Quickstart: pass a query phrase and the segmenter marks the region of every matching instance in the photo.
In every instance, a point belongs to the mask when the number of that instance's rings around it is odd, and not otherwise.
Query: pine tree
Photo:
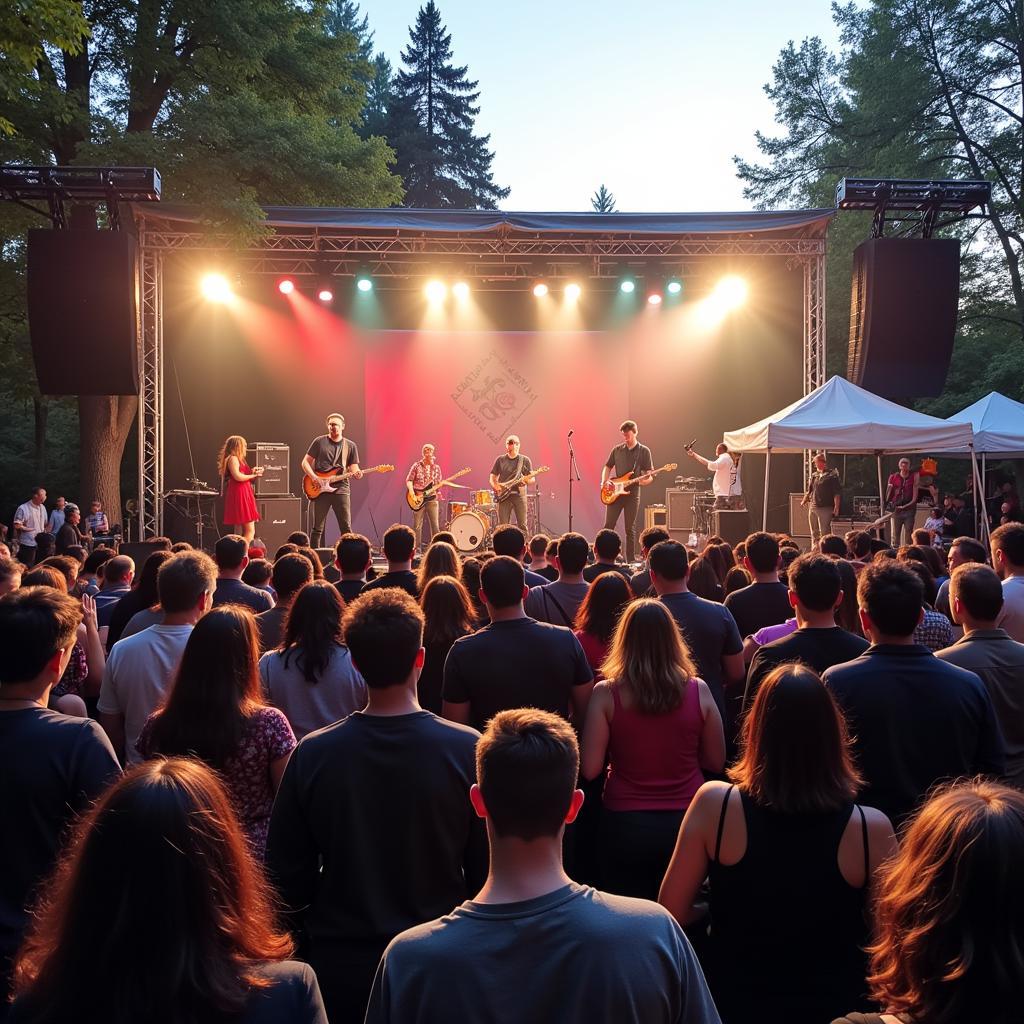
[[[332,0],[328,7],[325,20],[327,32],[334,37],[347,32],[356,37],[359,58],[369,63],[373,61],[373,33],[369,28],[368,15],[363,15],[361,19],[359,4],[353,0]]]
[[[594,211],[600,213],[612,213],[617,212],[615,197],[602,183],[591,199],[591,205]]]
[[[435,0],[430,0],[418,12],[415,25],[410,29],[410,42],[401,55],[404,67],[395,77],[387,137],[397,156],[397,167],[406,188],[405,202],[410,206],[494,209],[511,191],[496,184],[491,174],[493,152],[488,149],[490,136],[474,135],[474,121],[479,112],[477,82],[467,79],[467,68],[453,65],[450,34],[444,28]]]
[[[359,132],[365,139],[374,136],[386,137],[388,128],[388,115],[393,99],[393,78],[391,62],[380,52],[373,61],[374,74],[367,86],[366,100],[363,113],[363,125]]]

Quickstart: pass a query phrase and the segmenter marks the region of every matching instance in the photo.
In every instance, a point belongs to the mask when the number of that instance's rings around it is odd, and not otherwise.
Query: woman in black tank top
[[[816,674],[803,666],[788,663],[774,670],[762,684],[744,727],[744,753],[728,775],[734,784],[708,783],[699,791],[685,819],[658,899],[686,926],[700,919],[693,905],[706,875],[710,885],[710,920],[703,966],[724,1024],[820,1024],[853,1007],[872,1008],[866,993],[864,947],[869,939],[865,907],[869,881],[879,862],[896,848],[891,823],[881,812],[853,803],[860,782],[849,756],[844,721],[833,699]]]

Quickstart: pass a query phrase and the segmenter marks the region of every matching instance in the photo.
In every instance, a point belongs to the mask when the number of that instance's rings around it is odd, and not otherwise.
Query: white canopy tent
[[[799,453],[809,449],[819,449],[850,454],[875,454],[880,498],[884,501],[881,466],[881,455],[917,452],[960,452],[971,456],[978,493],[982,493],[973,443],[973,430],[970,423],[948,421],[916,412],[877,396],[835,375],[823,385],[780,411],[749,426],[725,433],[724,442],[730,450],[745,453],[762,453],[766,454],[764,502],[762,527],[766,529],[772,453]]]

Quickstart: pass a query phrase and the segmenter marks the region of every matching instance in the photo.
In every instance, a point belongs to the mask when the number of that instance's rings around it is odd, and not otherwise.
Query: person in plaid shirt
[[[439,484],[442,479],[442,472],[436,460],[434,444],[427,443],[422,446],[422,458],[411,466],[406,482],[409,494],[413,496],[420,494],[429,486]],[[421,545],[425,548],[435,534],[439,532],[439,503],[436,491],[423,502],[420,508],[415,510],[413,529],[419,544],[424,518],[428,521],[430,531]]]

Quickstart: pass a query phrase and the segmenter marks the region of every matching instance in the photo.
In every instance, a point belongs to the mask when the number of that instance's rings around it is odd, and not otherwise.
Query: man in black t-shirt
[[[780,582],[778,574],[780,553],[778,541],[773,535],[759,531],[746,538],[743,565],[752,574],[754,582],[728,595],[724,603],[734,618],[741,637],[746,638],[764,627],[784,623],[791,615],[788,587]]]
[[[362,478],[357,445],[341,435],[345,424],[343,415],[333,412],[326,420],[328,434],[315,437],[302,461],[303,472],[322,486],[324,481],[317,479],[316,474],[324,474],[336,469],[348,471],[357,479]],[[329,510],[334,509],[341,535],[351,531],[351,520],[350,485],[347,479],[337,484],[334,490],[323,490],[314,501],[314,524],[311,537],[311,546],[317,548],[322,546],[324,527]]]
[[[474,633],[456,640],[445,662],[443,689],[443,715],[450,720],[482,727],[497,711],[526,706],[538,707],[568,718],[570,706],[576,723],[581,726],[593,684],[593,675],[578,639],[568,628],[534,620],[526,614],[523,604],[527,591],[522,563],[506,555],[488,560],[481,571],[481,595],[491,623]]]
[[[631,481],[639,481],[606,508],[605,529],[614,529],[619,516],[623,515],[627,562],[633,562],[635,558],[636,526],[640,502],[639,488],[650,483],[652,479],[644,474],[653,469],[652,455],[648,447],[638,442],[636,422],[627,419],[619,427],[625,441],[612,449],[602,470],[602,489],[611,478],[619,478],[628,473],[632,474]]]
[[[340,537],[335,548],[335,563],[340,573],[340,578],[334,583],[346,604],[356,598],[367,583],[367,573],[372,564],[372,555],[370,541],[361,534],[347,533]]]
[[[596,536],[593,545],[595,562],[585,567],[583,571],[583,577],[586,582],[591,583],[601,575],[608,572],[615,572],[621,575],[628,583],[632,575],[625,566],[616,563],[616,559],[621,551],[622,544],[619,535],[612,529],[601,529]]]
[[[248,544],[244,537],[234,534],[228,534],[219,539],[215,546],[215,559],[218,571],[216,586],[212,601],[212,607],[218,607],[225,604],[240,604],[250,608],[256,615],[269,610],[274,606],[274,600],[267,591],[250,586],[242,581],[241,577],[249,561],[247,553]]]
[[[499,523],[504,524],[510,522],[514,510],[517,523],[525,532],[527,528],[526,503],[527,486],[531,481],[532,463],[528,457],[520,454],[520,438],[516,435],[509,435],[506,442],[506,453],[495,460],[489,476],[489,482],[498,502]],[[519,482],[508,497],[502,500],[502,485],[507,485],[518,478]]]
[[[443,914],[477,892],[486,875],[486,838],[469,804],[468,791],[475,780],[476,731],[444,720],[421,708],[417,699],[417,683],[424,657],[422,612],[414,600],[399,589],[386,589],[362,595],[346,609],[343,624],[346,643],[368,689],[367,709],[304,737],[290,757],[272,810],[266,860],[300,944],[300,953],[315,969],[330,1020],[339,1022],[362,1021],[376,966],[385,947],[398,932]]]
[[[382,545],[384,554],[388,561],[388,572],[363,585],[359,593],[361,594],[387,588],[398,588],[403,590],[415,599],[418,595],[418,585],[416,573],[412,572],[412,560],[416,542],[416,535],[410,527],[402,524],[394,524],[385,532]]]

